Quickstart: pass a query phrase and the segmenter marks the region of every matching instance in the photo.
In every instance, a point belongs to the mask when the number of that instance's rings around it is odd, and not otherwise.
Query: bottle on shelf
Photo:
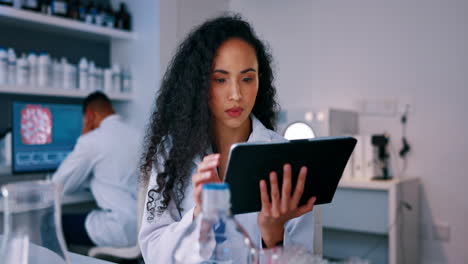
[[[7,84],[8,70],[8,54],[6,48],[0,46],[0,85],[3,85]]]
[[[115,20],[115,28],[131,31],[131,16],[127,10],[125,3],[121,3],[120,5],[120,9],[116,15]]]
[[[90,61],[88,67],[88,90],[92,91],[96,90],[96,67],[94,61]]]
[[[52,0],[40,0],[40,12],[43,14],[48,15],[52,15]]]
[[[37,56],[35,52],[34,51],[30,51],[27,58],[29,66],[29,86],[34,87],[36,87],[38,84],[37,80],[38,76],[38,65]]]
[[[39,0],[22,0],[22,9],[28,10],[31,11],[39,12],[40,10],[40,5]]]
[[[74,65],[68,63],[66,60],[62,59],[61,63],[63,75],[62,81],[63,79],[62,88],[68,90],[76,89],[76,77],[77,73],[76,68]]]
[[[106,17],[106,14],[104,9],[102,5],[100,3],[97,8],[97,13],[95,17],[94,23],[99,26],[103,26],[104,25],[104,21]]]
[[[112,85],[112,70],[110,69],[106,69],[104,70],[104,74],[103,87],[105,92],[108,93],[113,93],[114,91]]]
[[[38,62],[38,74],[37,81],[38,87],[48,87],[50,84],[51,66],[50,57],[48,53],[44,51],[43,51],[39,53]]]
[[[83,2],[79,0],[78,1],[78,10],[79,16],[78,20],[82,21],[83,22],[85,21],[86,17],[86,8]]]
[[[103,69],[98,67],[96,70],[96,79],[97,85],[96,90],[103,91],[104,89],[104,78]]]
[[[86,58],[81,58],[79,62],[78,71],[78,86],[79,90],[85,91],[88,90],[88,62]]]
[[[68,11],[68,0],[52,0],[52,11],[53,15],[63,17],[67,17]]]
[[[94,1],[90,1],[86,9],[85,23],[89,24],[93,24],[95,23],[95,19],[97,14],[97,10]]]
[[[25,86],[29,84],[29,66],[26,54],[23,53],[18,59],[17,61],[16,80],[16,85],[19,86]]]
[[[132,91],[132,75],[130,67],[124,67],[122,71],[122,91],[120,92],[127,93],[131,93]]]
[[[112,88],[114,92],[121,92],[122,82],[121,69],[119,65],[118,64],[114,64],[112,68]]]
[[[22,0],[13,0],[13,7],[17,9],[20,9],[21,8]]]
[[[52,78],[50,79],[51,81],[51,87],[55,88],[60,89],[63,82],[62,77],[63,77],[62,66],[58,59],[52,59]]]
[[[258,263],[258,251],[248,234],[230,213],[230,193],[228,184],[224,183],[210,183],[203,185],[202,196],[202,210],[182,236],[178,241],[172,255],[173,263],[195,264],[204,263]]]
[[[106,7],[105,12],[106,16],[105,17],[104,26],[109,28],[113,28],[115,24],[115,16],[114,11],[109,3]]]
[[[67,17],[74,20],[79,20],[80,16],[79,11],[79,1],[77,0],[75,0],[69,4],[68,12],[67,13]]]
[[[13,0],[0,0],[0,5],[13,6]]]
[[[11,48],[9,48],[7,52],[8,56],[8,77],[7,77],[9,85],[16,85],[16,78],[17,60],[15,51]]]

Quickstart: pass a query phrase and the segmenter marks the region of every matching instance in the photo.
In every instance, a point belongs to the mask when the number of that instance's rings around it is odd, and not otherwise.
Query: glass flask
[[[247,264],[253,263],[257,264],[258,251],[247,233],[244,229],[234,218],[230,212],[230,193],[228,184],[224,183],[211,183],[203,185],[202,196],[202,210],[177,243],[172,255],[174,264],[232,264],[236,263]]]
[[[259,258],[261,264],[324,264],[328,263],[319,256],[312,254],[303,247],[299,245],[290,245],[283,247],[277,247],[266,249],[262,249],[259,253],[260,257]]]
[[[9,184],[7,184],[1,187],[1,196],[3,201],[0,206],[0,210],[3,214],[3,225],[4,229],[0,251],[1,264],[70,264],[62,231],[61,220],[61,209],[60,204],[61,188],[50,181],[29,181]]]

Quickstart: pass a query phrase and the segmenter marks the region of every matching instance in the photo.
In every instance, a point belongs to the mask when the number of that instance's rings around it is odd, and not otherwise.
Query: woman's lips
[[[235,107],[231,108],[225,111],[229,116],[235,118],[235,117],[239,117],[242,114],[243,110],[241,107]]]

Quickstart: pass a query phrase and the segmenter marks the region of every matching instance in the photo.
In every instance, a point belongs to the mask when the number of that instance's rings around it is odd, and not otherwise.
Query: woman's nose
[[[240,87],[237,82],[233,82],[230,88],[230,92],[229,97],[230,100],[238,101],[243,98],[242,97],[242,96]]]

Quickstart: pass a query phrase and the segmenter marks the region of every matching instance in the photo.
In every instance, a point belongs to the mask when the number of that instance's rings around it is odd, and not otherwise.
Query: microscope
[[[376,161],[378,170],[379,169],[381,169],[381,175],[373,177],[374,180],[389,180],[392,178],[389,172],[389,157],[390,157],[387,151],[387,146],[389,142],[390,139],[388,135],[384,134],[381,135],[372,135],[371,142],[374,147],[377,148],[377,156],[378,160]]]

